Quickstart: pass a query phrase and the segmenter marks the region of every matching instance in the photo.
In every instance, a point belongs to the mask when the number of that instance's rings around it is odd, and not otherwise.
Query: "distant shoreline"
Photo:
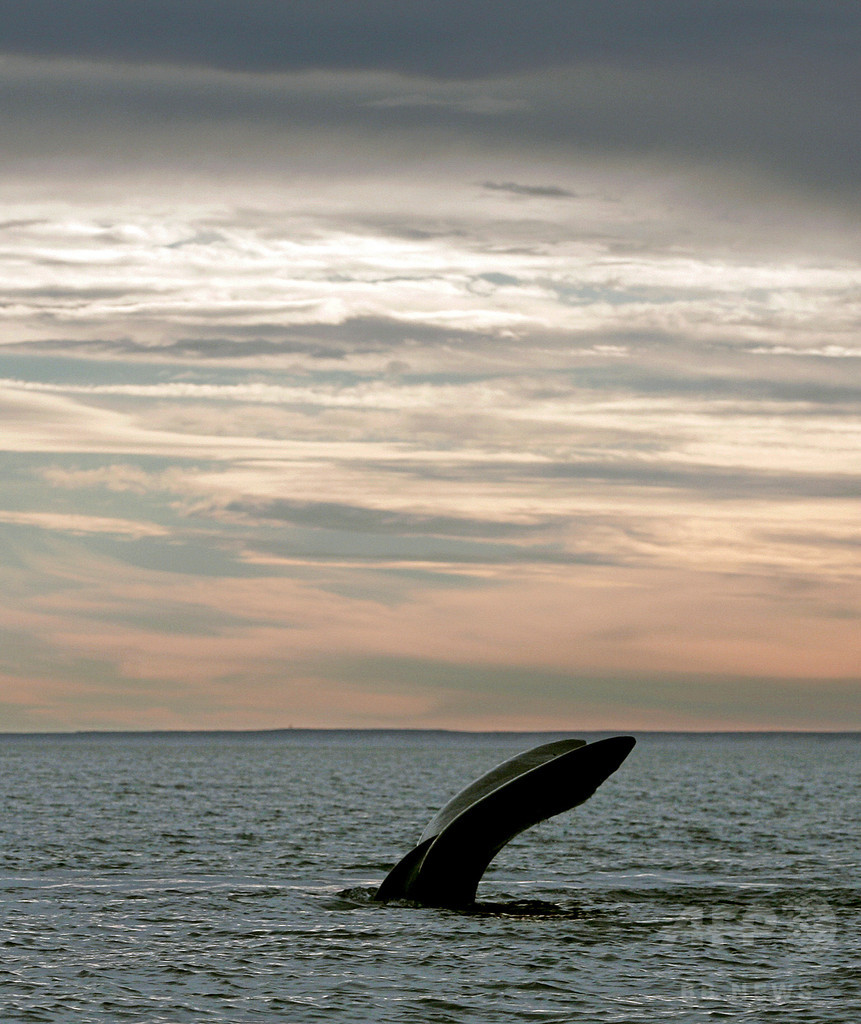
[[[670,737],[736,737],[791,736],[856,737],[861,735],[859,730],[750,729],[746,730],[650,730],[615,728],[602,729],[532,730],[490,730],[482,731],[447,729],[395,728],[323,728],[285,727],[268,729],[179,729],[32,731],[0,732],[0,740],[34,738],[57,739],[157,738],[225,737],[230,738],[353,738],[387,737],[409,739],[451,738],[456,739],[472,738],[481,740],[541,736],[569,736],[575,733],[592,736],[629,733],[639,736]]]

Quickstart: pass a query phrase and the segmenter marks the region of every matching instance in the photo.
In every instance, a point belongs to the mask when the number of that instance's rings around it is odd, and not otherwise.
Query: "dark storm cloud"
[[[0,0],[1,52],[14,58],[45,57],[99,62],[99,67],[64,64],[64,70],[27,69],[14,59],[4,73],[3,136],[12,155],[80,153],[115,162],[224,155],[235,161],[283,160],[289,130],[315,132],[315,147],[290,141],[291,160],[309,160],[324,133],[353,137],[358,148],[413,156],[429,147],[479,146],[620,157],[637,156],[762,171],[831,196],[857,189],[861,150],[856,98],[861,92],[861,6],[842,2],[803,4],[780,0],[686,0],[523,4],[519,1],[415,3],[223,2],[219,0],[33,0],[26,4]],[[516,194],[550,197],[555,186],[503,181],[500,187]],[[326,81],[286,84],[281,74],[309,70],[325,73]],[[132,73],[117,62],[144,64]]]
[[[442,77],[474,77],[605,59],[655,63],[672,61],[785,60],[789,63],[851,55],[861,15],[857,5],[839,0],[799,3],[788,0],[641,0],[548,0],[528,5],[519,0],[436,0],[431,4],[393,0],[269,0],[145,0],[0,0],[3,46],[6,53],[194,65],[255,72],[327,68],[380,69]]]

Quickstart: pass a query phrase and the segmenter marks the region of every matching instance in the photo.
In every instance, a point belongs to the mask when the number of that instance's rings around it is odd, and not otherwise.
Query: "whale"
[[[502,762],[458,792],[434,815],[421,834],[418,843],[392,868],[372,898],[377,901],[407,900],[420,905],[453,909],[467,907],[474,903],[478,884],[495,855],[515,836],[538,823],[584,803],[619,768],[637,742],[632,736],[616,736],[590,742],[572,737],[536,746]]]

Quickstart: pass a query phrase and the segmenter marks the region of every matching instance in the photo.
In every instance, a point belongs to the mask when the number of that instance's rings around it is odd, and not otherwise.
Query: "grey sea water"
[[[489,766],[552,735],[289,731],[269,734],[123,734],[0,737],[2,820],[0,824],[0,1021],[50,1024],[224,1022],[678,1022],[716,1021],[851,1022],[861,1020],[859,965],[858,790],[861,737],[857,735],[642,735],[630,758],[587,804],[520,835],[491,864],[471,913],[372,903],[371,895],[391,865],[412,845],[439,803]]]

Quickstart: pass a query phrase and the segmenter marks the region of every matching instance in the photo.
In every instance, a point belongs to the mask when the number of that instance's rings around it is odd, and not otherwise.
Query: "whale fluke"
[[[628,756],[636,741],[630,736],[618,736],[590,743],[572,738],[538,746],[500,764],[458,793],[434,816],[422,834],[419,843],[392,869],[376,893],[375,900],[407,899],[430,906],[459,907],[474,903],[478,883],[492,859],[511,838],[537,823],[585,802]]]
[[[482,797],[518,775],[561,754],[585,745],[586,741],[582,739],[569,738],[540,745],[520,753],[498,765],[467,786],[444,805],[431,820],[421,835],[420,843],[444,830],[462,811]]]

